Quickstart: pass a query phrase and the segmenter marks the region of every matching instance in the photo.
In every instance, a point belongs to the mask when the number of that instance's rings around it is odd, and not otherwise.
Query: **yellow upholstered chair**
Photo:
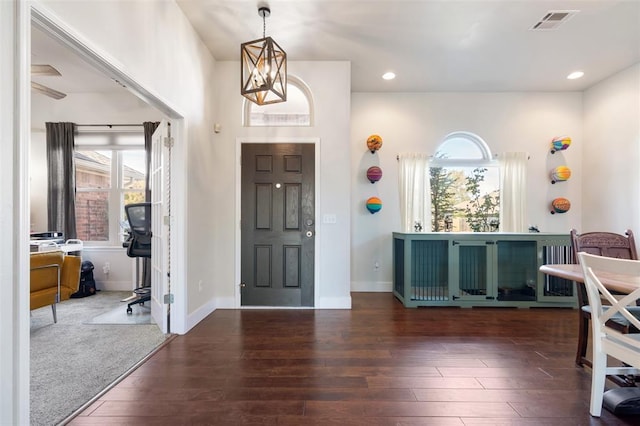
[[[61,251],[51,251],[47,252],[42,252],[32,253],[30,257],[30,309],[33,310],[44,306],[51,305],[53,313],[54,322],[57,322],[56,308],[56,304],[61,301],[69,299],[72,294],[78,291],[80,277],[81,259],[79,256],[66,255]]]

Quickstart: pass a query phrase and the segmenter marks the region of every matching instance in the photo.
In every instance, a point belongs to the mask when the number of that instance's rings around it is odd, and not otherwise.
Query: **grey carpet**
[[[152,324],[149,302],[145,302],[145,305],[132,305],[132,314],[127,314],[126,311],[127,304],[123,303],[116,308],[94,317],[86,323],[93,324]]]
[[[30,397],[32,425],[54,425],[59,423],[92,398],[162,343],[166,337],[155,324],[114,324],[108,325],[90,324],[95,318],[120,308],[126,317],[126,303],[120,301],[132,293],[125,292],[101,292],[87,298],[67,300],[59,304],[57,309],[58,323],[54,324],[50,306],[31,311],[31,349],[30,362],[31,380]],[[139,306],[133,306],[134,313],[141,311]]]

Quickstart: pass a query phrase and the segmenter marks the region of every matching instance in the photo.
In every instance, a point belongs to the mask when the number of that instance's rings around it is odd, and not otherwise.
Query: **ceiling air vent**
[[[579,12],[578,10],[551,10],[546,13],[544,17],[530,28],[532,30],[554,30],[558,28],[561,24],[566,22],[573,16]]]

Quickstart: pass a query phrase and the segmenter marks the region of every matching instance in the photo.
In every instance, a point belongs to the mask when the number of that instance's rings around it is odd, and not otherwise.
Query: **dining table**
[[[598,273],[599,278],[602,283],[609,291],[620,294],[629,294],[640,287],[640,276],[631,277],[627,275],[608,273]],[[539,267],[540,272],[548,275],[566,279],[579,283],[584,283],[584,275],[580,264],[546,264]]]

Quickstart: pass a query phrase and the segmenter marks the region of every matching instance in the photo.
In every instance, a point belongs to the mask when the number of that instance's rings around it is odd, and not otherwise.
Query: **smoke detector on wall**
[[[580,11],[578,10],[550,10],[536,23],[529,29],[534,30],[553,30],[557,29],[560,25],[568,21],[572,17]]]

